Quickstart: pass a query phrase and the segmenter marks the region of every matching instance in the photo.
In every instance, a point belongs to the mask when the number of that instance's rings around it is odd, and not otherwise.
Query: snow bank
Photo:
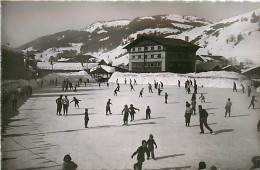
[[[78,72],[59,73],[53,73],[43,77],[44,80],[49,81],[52,79],[56,79],[57,77],[58,83],[61,83],[64,79],[68,79],[70,82],[74,83],[78,82],[78,81],[81,77],[83,81],[89,79],[90,82],[96,82],[95,79],[94,79],[85,71],[80,71]]]
[[[108,82],[113,82],[115,83],[117,78],[119,83],[124,83],[125,77],[129,82],[129,79],[136,79],[137,83],[139,84],[143,84],[154,83],[154,79],[158,82],[162,82],[166,85],[176,85],[178,84],[178,80],[180,80],[181,84],[181,86],[184,86],[184,84],[187,79],[191,79],[193,80],[195,78],[198,86],[221,88],[233,88],[233,84],[235,80],[237,87],[240,87],[242,83],[244,86],[248,85],[252,85],[250,81],[247,80],[244,76],[237,73],[231,72],[222,71],[218,72],[212,71],[213,72],[195,73],[182,74],[170,73],[125,73],[115,72],[111,77]]]

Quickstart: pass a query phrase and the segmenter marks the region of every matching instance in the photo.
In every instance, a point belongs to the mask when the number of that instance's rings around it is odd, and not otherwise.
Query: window
[[[132,63],[132,67],[136,67],[136,63]]]
[[[161,49],[161,46],[158,46],[158,49]]]
[[[138,47],[138,51],[141,51],[141,47]]]
[[[151,55],[151,58],[154,58],[154,55]]]
[[[148,67],[148,63],[145,63],[145,67]]]
[[[146,50],[148,50],[148,47],[143,48]]]
[[[138,55],[138,59],[141,59],[141,55]]]
[[[151,50],[154,50],[154,47],[152,45]]]
[[[141,67],[141,63],[137,63],[137,66],[140,67]]]
[[[133,54],[132,59],[135,59],[135,55],[134,56]]]
[[[154,67],[154,63],[150,63],[150,67]]]
[[[147,55],[144,55],[145,60],[147,57]]]
[[[157,67],[161,67],[161,62],[159,62],[158,64],[157,62]]]
[[[157,54],[159,55],[156,57],[161,58],[161,54]]]
[[[135,48],[132,48],[132,51],[135,51]]]

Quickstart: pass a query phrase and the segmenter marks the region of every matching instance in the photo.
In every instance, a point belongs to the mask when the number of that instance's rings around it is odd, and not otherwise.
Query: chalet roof
[[[217,68],[217,69],[222,70],[220,66],[219,67],[219,63],[215,62],[207,62],[205,63],[200,63],[196,65],[197,72],[198,71],[211,71]]]
[[[149,40],[158,44],[168,47],[177,47],[175,46],[181,47],[179,46],[184,47],[190,47],[194,48],[199,49],[200,47],[194,44],[180,39],[166,38],[151,36],[141,36],[123,48],[125,49],[129,49],[135,46],[139,43],[145,40]]]
[[[97,66],[91,69],[90,72],[91,73],[114,73],[115,72],[115,68],[113,67],[108,66],[104,65],[100,65],[98,66]]]
[[[242,74],[251,74],[257,72],[258,72],[259,75],[260,73],[260,65],[258,65],[253,67],[252,67],[243,71],[242,70]]]
[[[228,61],[225,57],[221,56],[209,55],[197,55],[197,58],[202,61],[204,62],[213,61],[223,61],[228,62]]]

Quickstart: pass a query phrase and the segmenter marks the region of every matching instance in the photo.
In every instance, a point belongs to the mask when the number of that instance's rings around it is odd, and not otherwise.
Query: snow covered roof
[[[251,72],[258,72],[259,75],[260,73],[260,65],[258,65],[253,67],[252,67],[246,70],[242,71],[242,74],[247,74]]]
[[[218,71],[222,70],[220,66],[219,67],[219,63],[215,62],[209,62],[205,63],[200,63],[196,65],[196,69],[198,72],[203,71]]]
[[[78,71],[86,69],[90,69],[97,66],[99,64],[97,63],[83,63],[83,67],[81,63],[75,63],[59,62],[53,62],[53,65],[50,64],[50,62],[38,62],[37,65],[40,69],[47,70],[53,70],[51,69],[56,70],[78,70]]]
[[[115,68],[110,66],[102,65],[95,67],[90,70],[90,73],[96,72],[101,69],[102,70],[103,70],[108,73],[114,73],[115,72]]]
[[[125,49],[129,49],[135,46],[139,43],[145,40],[149,40],[162,45],[169,47],[174,47],[178,46],[187,47],[191,47],[197,50],[197,49],[201,48],[200,47],[196,45],[186,41],[180,39],[166,38],[151,36],[141,36],[123,48]]]

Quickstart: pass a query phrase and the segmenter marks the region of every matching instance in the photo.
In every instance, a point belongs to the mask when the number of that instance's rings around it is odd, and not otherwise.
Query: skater
[[[11,95],[12,105],[12,110],[18,111],[17,110],[17,104],[18,100],[19,96],[18,98],[18,94],[17,90]]]
[[[142,140],[142,146],[139,147],[136,152],[133,153],[131,157],[133,160],[133,158],[137,153],[137,163],[134,164],[134,170],[142,170],[142,165],[145,160],[145,152],[147,155],[148,150],[147,148],[147,144],[145,140]]]
[[[98,84],[100,88],[101,84],[101,83],[99,82]]]
[[[107,81],[107,87],[109,87],[109,83]]]
[[[134,90],[135,91],[132,84],[130,84],[131,90],[131,91]]]
[[[152,88],[152,86],[149,82],[148,85],[149,93],[153,93]]]
[[[198,98],[201,99],[201,103],[205,103],[205,97],[202,93],[201,96]]]
[[[63,115],[61,114],[62,106],[62,95],[60,95],[60,97],[56,99],[57,109],[57,115]]]
[[[122,116],[124,113],[123,122],[123,126],[126,125],[128,125],[128,118],[130,110],[129,109],[127,105],[125,105],[124,109],[122,111]]]
[[[161,88],[162,90],[163,88],[163,84],[160,80]]]
[[[112,99],[109,99],[106,105],[106,114],[107,116],[109,111],[109,114],[113,114],[111,112],[110,105],[112,105],[111,100]]]
[[[178,80],[178,87],[180,87],[180,80]]]
[[[84,84],[86,88],[86,86],[87,82],[84,80]]]
[[[190,85],[188,83],[187,89],[187,93],[190,94]]]
[[[118,77],[116,80],[116,84],[118,84]]]
[[[127,84],[127,81],[125,77],[125,84]]]
[[[134,85],[137,85],[137,82],[134,78]]]
[[[85,119],[84,117],[85,123],[85,128],[88,128],[88,120],[89,122],[88,110],[89,109],[85,108]]]
[[[248,84],[248,97],[250,97],[251,93],[251,88]]]
[[[229,97],[227,103],[226,101],[225,110],[226,108],[225,115],[226,118],[227,114],[228,113],[229,113],[229,117],[230,117],[231,111],[232,102],[231,102]]]
[[[243,94],[245,89],[245,88],[243,84],[241,84],[242,90]]]
[[[256,98],[255,100],[255,95],[253,95],[249,106],[248,109],[249,109],[252,105],[254,110],[255,102],[257,102]]]
[[[196,100],[196,94],[194,93],[193,92],[191,100]]]
[[[55,81],[55,85],[56,87],[58,83],[58,79],[56,77]]]
[[[120,86],[118,82],[117,84],[117,90],[119,93],[120,90]]]
[[[117,96],[117,87],[114,91],[114,96]]]
[[[186,126],[189,126],[190,122],[190,120],[192,113],[192,109],[190,108],[190,104],[188,104],[186,105],[185,116],[184,114]]]
[[[139,109],[134,107],[133,104],[130,104],[129,110],[130,110],[131,121],[134,121],[134,114],[136,113],[135,110],[141,111]]]
[[[151,115],[151,108],[150,110],[149,106],[147,106],[146,113],[146,119],[151,119],[150,113]]]
[[[132,80],[130,78],[130,84],[132,84]]]
[[[77,92],[77,83],[75,83],[74,92]]]
[[[197,84],[194,84],[194,93],[197,94]]]
[[[69,154],[67,154],[66,156],[65,154],[63,161],[64,161],[62,165],[62,170],[74,170],[79,166],[76,164],[72,161],[71,162],[71,158]]]
[[[158,95],[160,95],[163,90],[160,89],[160,86],[158,89]]]
[[[233,88],[233,92],[236,91],[237,93],[236,82],[234,80]]]
[[[206,163],[202,161],[200,163],[199,161],[199,166],[198,170],[206,170]]]
[[[142,97],[144,88],[143,87],[139,94],[139,97]]]
[[[201,130],[200,134],[203,134],[204,132],[203,125],[209,130],[211,134],[214,134],[212,129],[208,126],[207,121],[208,114],[206,110],[202,108],[202,106],[200,105],[198,106],[199,110],[200,124],[200,130]]]
[[[75,109],[76,107],[77,105],[79,109],[79,101],[82,101],[75,98],[77,97],[73,97],[73,100],[69,103],[72,103],[74,100],[75,104]]]
[[[196,100],[191,100],[191,103],[193,115],[196,115]]]
[[[165,91],[165,103],[167,104],[168,95]]]
[[[154,151],[154,144],[156,149],[157,147],[157,145],[153,138],[153,135],[151,134],[150,133],[149,138],[147,141],[148,148],[146,149],[148,149],[147,156],[147,160],[151,159],[150,158],[150,153],[152,158],[153,159],[155,160]]]
[[[69,100],[67,98],[67,96],[64,96],[66,97],[62,99],[63,108],[64,114],[62,114],[67,116],[68,114]]]

